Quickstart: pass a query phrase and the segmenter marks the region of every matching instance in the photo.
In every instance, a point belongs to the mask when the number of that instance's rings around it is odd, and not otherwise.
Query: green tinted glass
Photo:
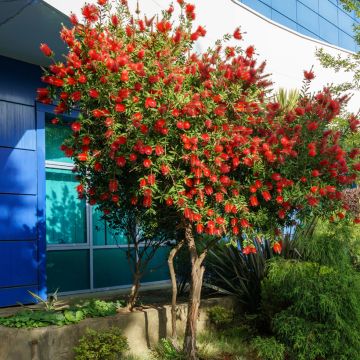
[[[116,231],[110,228],[106,221],[101,218],[101,213],[95,206],[93,209],[92,229],[93,228],[93,246],[116,245],[126,245],[127,243],[125,235],[122,231]]]
[[[143,277],[142,282],[151,282],[156,281],[167,280],[170,278],[167,260],[169,254],[170,248],[165,246],[159,248],[156,252],[154,258],[148,263],[147,270]]]
[[[70,126],[71,122],[71,119],[63,117],[61,124],[57,124],[55,125],[51,122],[54,117],[53,114],[46,113],[45,118],[45,150],[46,160],[51,161],[71,163],[72,159],[65,156],[62,150],[59,149],[65,139],[72,133]]]
[[[47,271],[47,284],[48,292],[54,292],[57,288],[60,292],[90,289],[89,264],[89,250],[61,250],[59,251],[48,251],[46,263]]]
[[[78,184],[73,173],[69,170],[46,168],[46,236],[47,244],[74,244],[87,242],[86,233],[86,205],[84,200],[79,200],[77,194],[76,187]]]
[[[110,287],[123,285],[127,285],[132,283],[131,273],[128,262],[127,257],[127,248],[111,248],[109,249],[94,249],[93,252],[94,280],[94,287],[97,288]]]

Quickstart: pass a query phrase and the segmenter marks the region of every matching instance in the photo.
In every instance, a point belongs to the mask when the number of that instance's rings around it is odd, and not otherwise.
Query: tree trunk
[[[191,274],[190,294],[189,296],[187,320],[183,348],[187,360],[196,360],[197,358],[196,344],[197,326],[201,296],[202,282],[205,268],[202,264],[206,254],[206,250],[199,255],[196,249],[194,236],[193,235],[192,224],[187,224],[185,230],[185,237],[189,250],[192,269]]]
[[[185,241],[183,238],[171,251],[170,251],[168,259],[168,263],[171,280],[172,286],[172,292],[171,313],[172,335],[173,343],[176,348],[177,346],[177,337],[176,318],[176,314],[177,292],[177,284],[176,275],[174,267],[174,258],[178,252],[182,247]]]
[[[128,298],[127,308],[129,311],[133,311],[134,308],[137,300],[140,286],[140,283],[141,275],[138,269],[137,268],[133,276],[133,283],[131,289],[131,291]]]

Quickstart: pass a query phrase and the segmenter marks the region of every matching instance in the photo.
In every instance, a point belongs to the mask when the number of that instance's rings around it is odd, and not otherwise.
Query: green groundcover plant
[[[125,303],[120,301],[115,302],[98,300],[91,300],[81,305],[79,305],[59,310],[22,310],[12,316],[6,317],[0,317],[0,325],[9,327],[22,328],[30,328],[43,327],[53,325],[62,326],[76,323],[88,317],[102,317],[116,314],[116,310],[120,307],[123,307]]]

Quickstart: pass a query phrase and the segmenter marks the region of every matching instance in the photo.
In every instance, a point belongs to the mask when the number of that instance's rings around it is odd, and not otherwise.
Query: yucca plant
[[[294,109],[297,105],[299,97],[299,92],[295,89],[293,89],[287,90],[283,88],[279,88],[278,92],[275,95],[275,100],[279,103],[281,108],[285,111],[290,111]]]

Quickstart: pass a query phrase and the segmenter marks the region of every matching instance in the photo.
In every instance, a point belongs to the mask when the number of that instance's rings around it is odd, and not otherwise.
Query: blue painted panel
[[[332,3],[328,0],[321,0],[319,3],[319,14],[329,21],[330,22],[336,25],[337,25],[338,21],[338,10],[337,6]],[[338,31],[337,29],[334,31]]]
[[[45,85],[40,81],[41,71],[40,67],[5,57],[0,56],[0,99],[28,105],[34,105],[36,94],[36,89]]]
[[[297,29],[297,23],[284,16],[278,12],[274,10],[272,12],[272,19],[280,24],[281,24],[291,29],[296,31]]]
[[[336,27],[325,19],[319,18],[320,32],[320,37],[326,41],[335,45],[338,45],[338,32]]]
[[[339,46],[352,51],[358,51],[355,43],[354,42],[352,37],[345,33],[341,31],[339,31]]]
[[[37,235],[37,200],[36,196],[28,195],[14,195],[0,194],[0,244],[2,240],[23,240],[36,239]],[[0,261],[3,261],[1,252],[0,254]]]
[[[261,14],[269,18],[271,18],[271,7],[258,0],[243,0],[243,3]]]
[[[296,12],[297,14],[296,5],[297,0],[285,0],[287,1],[281,0],[272,0],[272,8],[276,10],[292,20],[296,20]]]
[[[3,101],[0,101],[0,146],[4,146],[18,148],[36,150],[35,118],[35,111],[33,107],[16,104]]]
[[[29,294],[29,290],[35,293],[37,293],[37,287],[35,286],[25,286],[27,287],[22,287],[6,288],[0,289],[0,307],[10,306],[15,305],[20,303],[23,304],[30,304],[35,302],[33,297]]]
[[[297,3],[297,18],[298,22],[301,26],[314,33],[317,34],[319,33],[319,29],[318,16],[316,13],[300,3]]]
[[[319,0],[300,0],[300,2],[307,6],[311,9],[315,11],[316,12],[318,12],[319,6]],[[320,2],[323,1],[325,0],[320,0]]]
[[[0,263],[0,287],[7,287],[37,284],[38,279],[37,274],[38,261],[37,260],[37,247],[35,241],[5,242],[0,241],[0,251],[2,259]]]
[[[37,164],[36,151],[5,148],[0,148],[0,193],[29,194],[37,194]]]

